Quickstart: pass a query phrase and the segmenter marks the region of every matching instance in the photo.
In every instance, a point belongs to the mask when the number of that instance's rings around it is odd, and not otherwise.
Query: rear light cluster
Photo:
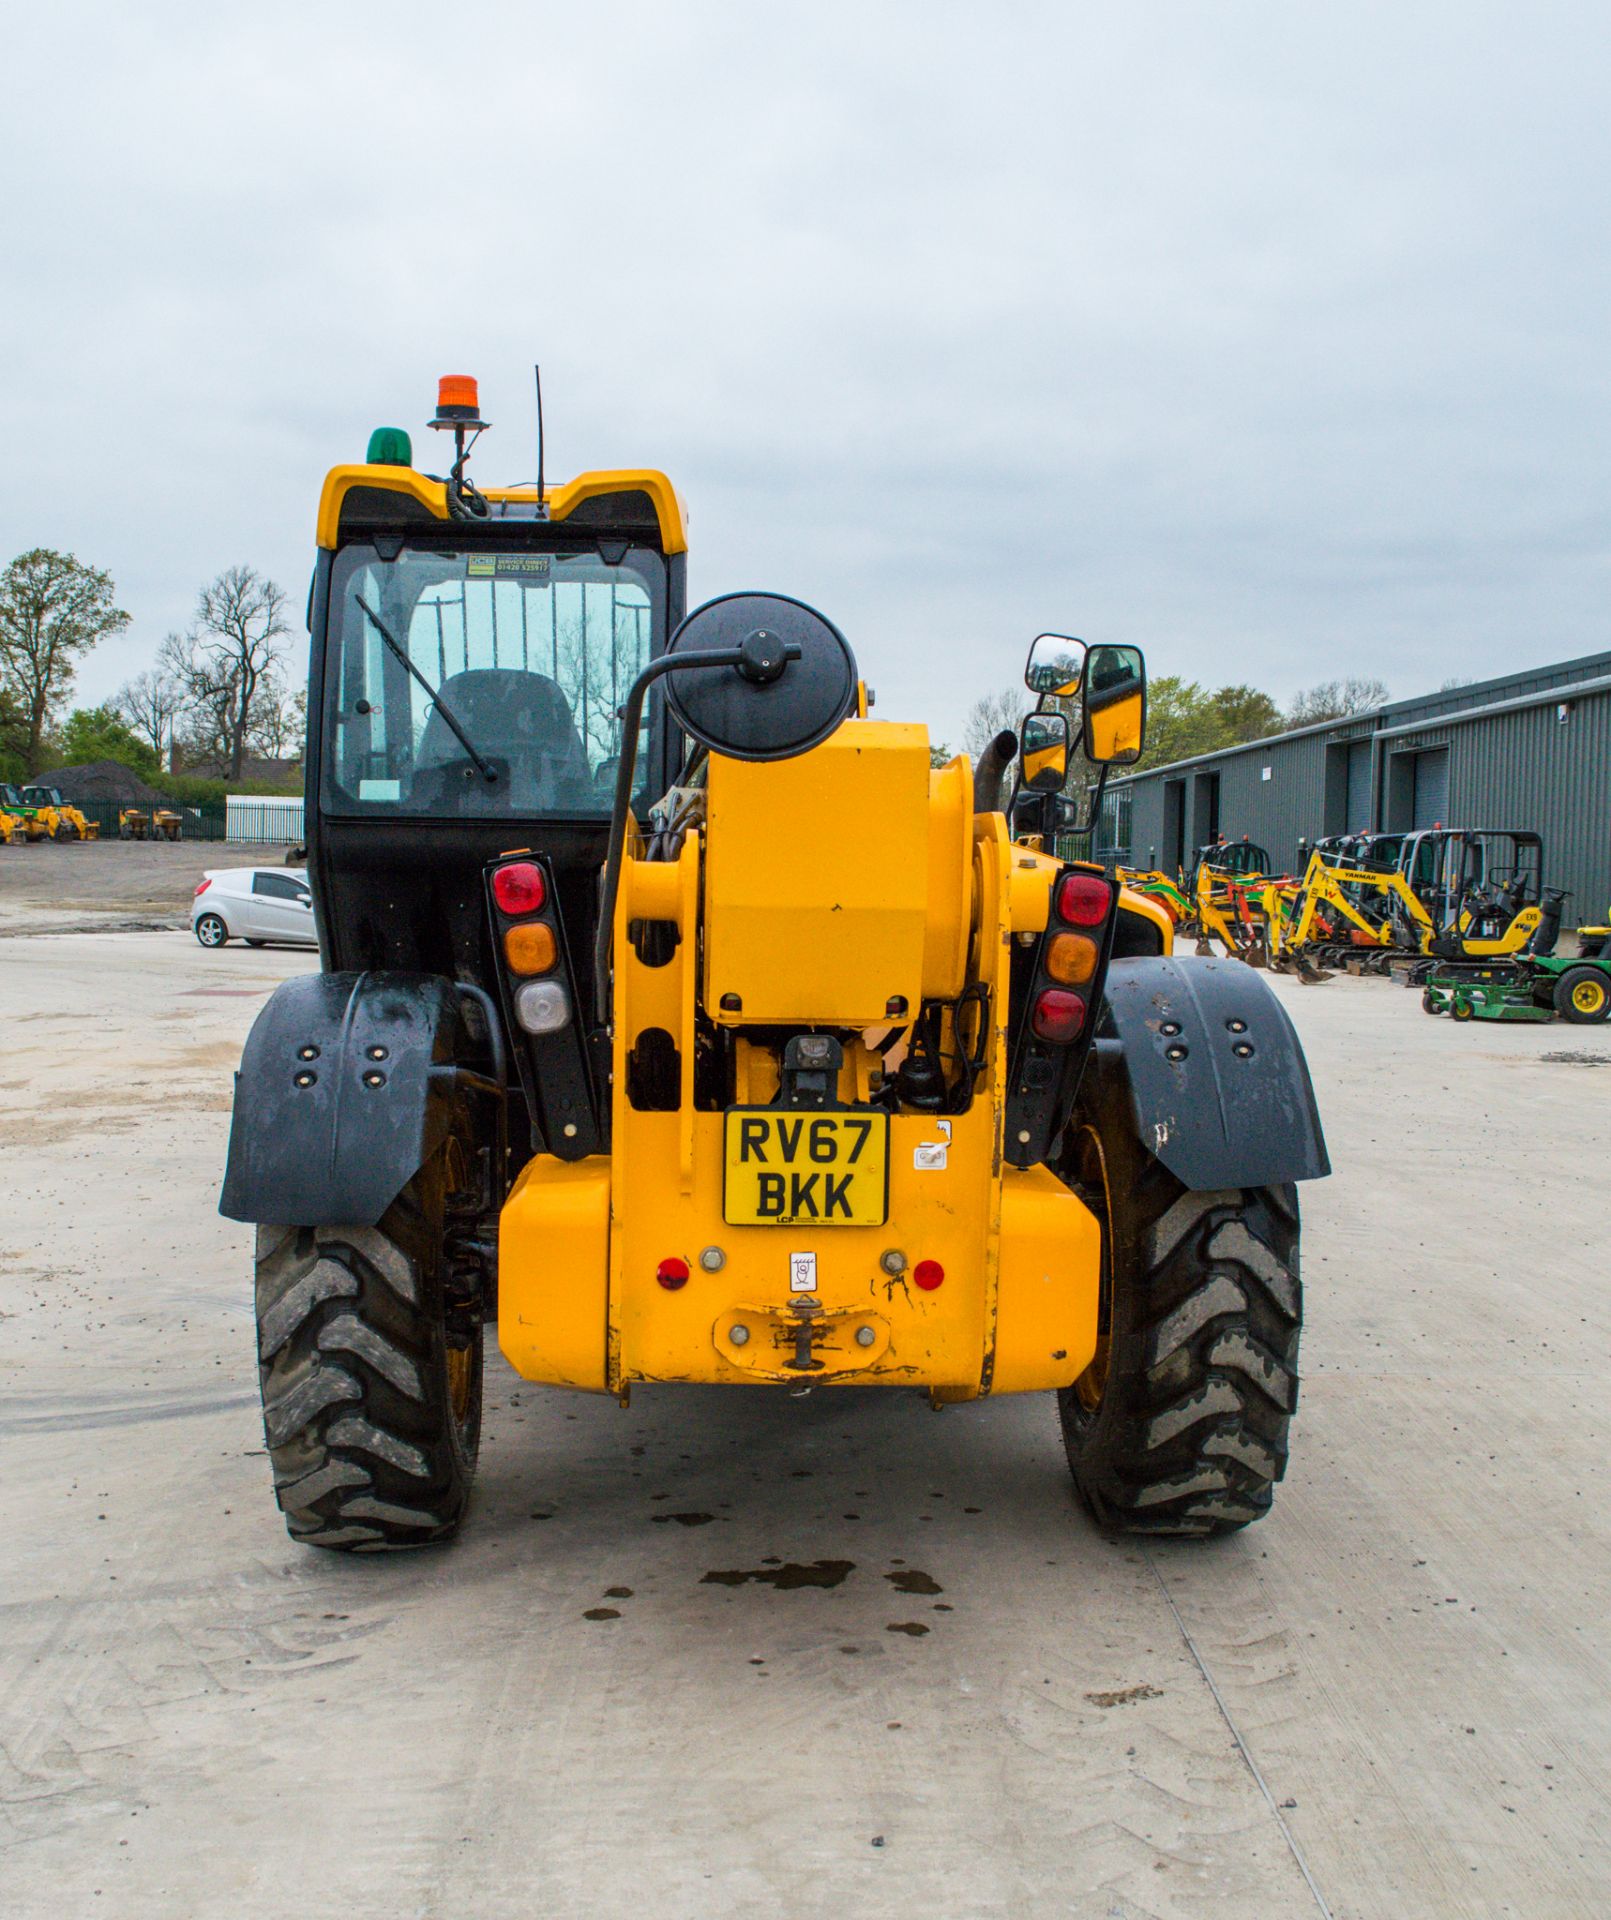
[[[491,892],[502,922],[500,933],[504,964],[515,981],[510,999],[516,1023],[527,1033],[540,1036],[560,1031],[571,1022],[571,1004],[563,981],[555,976],[559,960],[558,936],[553,916],[555,909],[543,869],[531,861],[517,860],[497,868],[491,878]]]
[[[1041,956],[1041,967],[1031,1005],[1030,1027],[1037,1040],[1063,1047],[1079,1039],[1086,1026],[1089,1011],[1087,995],[1073,989],[1090,986],[1100,964],[1102,931],[1113,907],[1114,889],[1110,882],[1094,874],[1071,871],[1058,880],[1052,897],[1052,920]]]

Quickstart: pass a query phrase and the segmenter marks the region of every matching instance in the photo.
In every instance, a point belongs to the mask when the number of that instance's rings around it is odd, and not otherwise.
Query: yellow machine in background
[[[119,838],[126,840],[145,840],[149,838],[176,841],[182,838],[182,815],[173,810],[159,809],[150,812],[135,808],[125,808],[119,812]]]
[[[34,810],[47,836],[57,840],[94,840],[99,838],[99,823],[91,821],[75,806],[65,801],[58,787],[37,784],[25,787],[22,792],[23,805]]]
[[[50,837],[55,822],[52,816],[41,814],[40,810],[24,801],[19,789],[8,783],[0,783],[0,818],[5,824],[5,838],[8,844],[30,843]]]
[[[1442,931],[1402,869],[1386,870],[1346,865],[1316,849],[1286,912],[1271,923],[1271,965],[1296,970],[1311,964],[1317,949],[1335,951],[1346,927],[1357,937],[1352,944],[1364,953],[1397,951],[1425,956],[1437,954],[1474,960],[1507,957],[1524,951],[1537,934],[1545,913],[1537,901],[1518,908],[1493,934],[1483,934],[1476,907],[1465,901],[1457,903],[1452,925]]]

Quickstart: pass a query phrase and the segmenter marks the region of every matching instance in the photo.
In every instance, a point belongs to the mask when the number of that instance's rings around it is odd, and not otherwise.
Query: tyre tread
[[[1075,1482],[1101,1525],[1114,1530],[1200,1536],[1236,1531],[1267,1512],[1287,1462],[1288,1427],[1298,1396],[1297,1354],[1302,1311],[1296,1194],[1292,1187],[1188,1193],[1137,1143],[1111,1186],[1118,1197],[1108,1231],[1116,1267],[1109,1371],[1100,1406],[1092,1414],[1071,1388],[1059,1395],[1063,1436]]]
[[[427,1211],[407,1189],[377,1227],[258,1228],[257,1313],[265,1430],[277,1496],[290,1536],[301,1544],[354,1552],[406,1547],[447,1539],[457,1529],[467,1505],[480,1428],[480,1339],[473,1350],[470,1405],[463,1423],[455,1421],[449,1398],[445,1320],[436,1289]]]

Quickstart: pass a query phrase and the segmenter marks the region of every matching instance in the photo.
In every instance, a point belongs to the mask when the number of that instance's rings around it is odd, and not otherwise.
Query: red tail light
[[[493,894],[499,908],[507,915],[523,915],[540,911],[546,899],[546,887],[542,870],[530,862],[519,862],[498,869],[493,876],[492,885]]]
[[[1074,873],[1064,876],[1057,889],[1056,907],[1059,917],[1069,924],[1082,927],[1099,926],[1107,916],[1113,891],[1107,882],[1092,875]]]
[[[943,1264],[929,1258],[918,1262],[913,1270],[913,1279],[916,1286],[923,1291],[933,1291],[941,1285],[945,1277]]]
[[[1084,1026],[1087,1010],[1085,1000],[1078,994],[1057,988],[1048,988],[1041,992],[1034,1005],[1031,1020],[1032,1030],[1038,1038],[1052,1044],[1068,1044],[1078,1038]]]
[[[195,887],[193,897],[198,897],[210,887],[211,883],[210,877],[206,877],[201,880],[199,884]]]
[[[668,1290],[678,1290],[687,1283],[690,1273],[688,1263],[680,1257],[672,1256],[663,1259],[657,1264],[656,1277],[660,1285]]]

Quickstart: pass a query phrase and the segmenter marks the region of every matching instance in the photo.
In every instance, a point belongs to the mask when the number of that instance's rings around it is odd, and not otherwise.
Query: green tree
[[[0,779],[12,781],[25,777],[24,750],[26,742],[26,725],[22,709],[5,684],[0,681]]]
[[[1158,766],[1211,751],[1231,743],[1224,718],[1212,694],[1197,683],[1166,674],[1148,682],[1146,740],[1139,768]]]
[[[1146,741],[1139,768],[1155,767],[1279,733],[1287,725],[1275,700],[1261,690],[1241,683],[1212,690],[1176,675],[1163,675],[1148,682]],[[1017,689],[976,700],[965,723],[964,746],[974,758],[1001,727],[1016,729],[1023,714],[1035,706],[1035,697]],[[1076,752],[1071,766],[1077,765],[1081,706],[1077,697],[1059,703],[1067,714]]]
[[[161,760],[149,744],[139,738],[110,706],[103,705],[93,709],[75,709],[54,739],[55,757],[60,765],[82,765],[105,760],[114,761],[129,767],[148,780],[161,770]]]
[[[1264,738],[1282,731],[1285,724],[1281,711],[1274,699],[1259,689],[1244,684],[1221,687],[1212,697],[1224,724],[1228,742],[1241,743]]]
[[[109,574],[82,564],[72,555],[41,548],[17,556],[0,576],[0,668],[22,713],[22,756],[27,774],[40,770],[48,727],[70,691],[78,660],[101,640],[129,625],[130,615],[115,606],[115,587]]]

